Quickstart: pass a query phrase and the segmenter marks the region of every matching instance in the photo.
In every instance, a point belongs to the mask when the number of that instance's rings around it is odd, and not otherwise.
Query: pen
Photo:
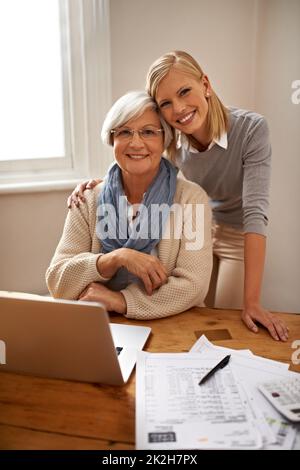
[[[201,379],[198,385],[202,385],[204,383],[218,370],[223,368],[228,364],[230,359],[230,355],[228,355],[225,357],[211,370]]]

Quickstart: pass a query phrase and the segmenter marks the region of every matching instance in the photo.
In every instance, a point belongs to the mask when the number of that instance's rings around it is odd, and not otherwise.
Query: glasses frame
[[[124,128],[124,130],[127,130],[130,134],[130,136],[126,137],[120,137],[122,138],[116,136],[115,138],[120,138],[120,140],[129,141],[133,139],[135,133],[138,133],[140,139],[144,141],[150,140],[159,136],[160,135],[156,133],[163,133],[165,129],[161,128],[157,129],[150,129],[156,134],[150,137],[146,137],[142,135],[142,132],[146,130],[151,130],[149,129],[151,128],[144,128],[136,130],[137,129]],[[109,132],[112,134],[116,134],[121,129],[113,129]]]

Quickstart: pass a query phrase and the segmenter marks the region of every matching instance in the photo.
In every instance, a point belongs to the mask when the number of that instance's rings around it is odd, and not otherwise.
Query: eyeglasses
[[[159,134],[165,131],[162,129],[144,128],[136,130],[128,128],[118,128],[120,129],[116,129],[110,130],[111,134],[114,134],[115,138],[116,139],[124,141],[128,141],[132,140],[135,133],[136,132],[138,133],[140,138],[143,140],[150,140],[155,139],[161,135]]]

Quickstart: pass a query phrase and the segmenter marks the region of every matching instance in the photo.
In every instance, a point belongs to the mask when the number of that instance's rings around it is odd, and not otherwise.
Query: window
[[[15,184],[34,182],[72,180],[89,176],[100,176],[104,174],[111,160],[111,152],[103,146],[100,140],[100,129],[106,112],[110,106],[109,15],[109,0],[11,0],[0,3],[0,51],[2,63],[0,81],[0,127],[2,137],[0,141],[0,184]]]

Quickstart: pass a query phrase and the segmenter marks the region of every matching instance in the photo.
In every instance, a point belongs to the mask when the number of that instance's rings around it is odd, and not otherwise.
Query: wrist
[[[249,282],[245,282],[244,299],[244,306],[245,308],[249,308],[254,307],[260,305],[260,286],[256,285],[257,286],[249,285]]]
[[[111,307],[113,307],[109,310],[125,315],[127,311],[127,306],[125,298],[121,292],[111,292],[112,296],[111,297]]]
[[[256,307],[260,305],[260,302],[259,298],[246,298],[248,299],[244,299],[244,308],[251,308]]]
[[[118,258],[116,255],[117,250],[110,253],[105,254],[101,254],[98,258],[96,264],[98,272],[102,277],[109,279],[114,275],[119,268],[118,263]]]
[[[125,248],[120,248],[116,250],[115,251],[115,261],[117,265],[117,269],[119,269],[123,267],[125,267],[125,258],[127,249]]]

